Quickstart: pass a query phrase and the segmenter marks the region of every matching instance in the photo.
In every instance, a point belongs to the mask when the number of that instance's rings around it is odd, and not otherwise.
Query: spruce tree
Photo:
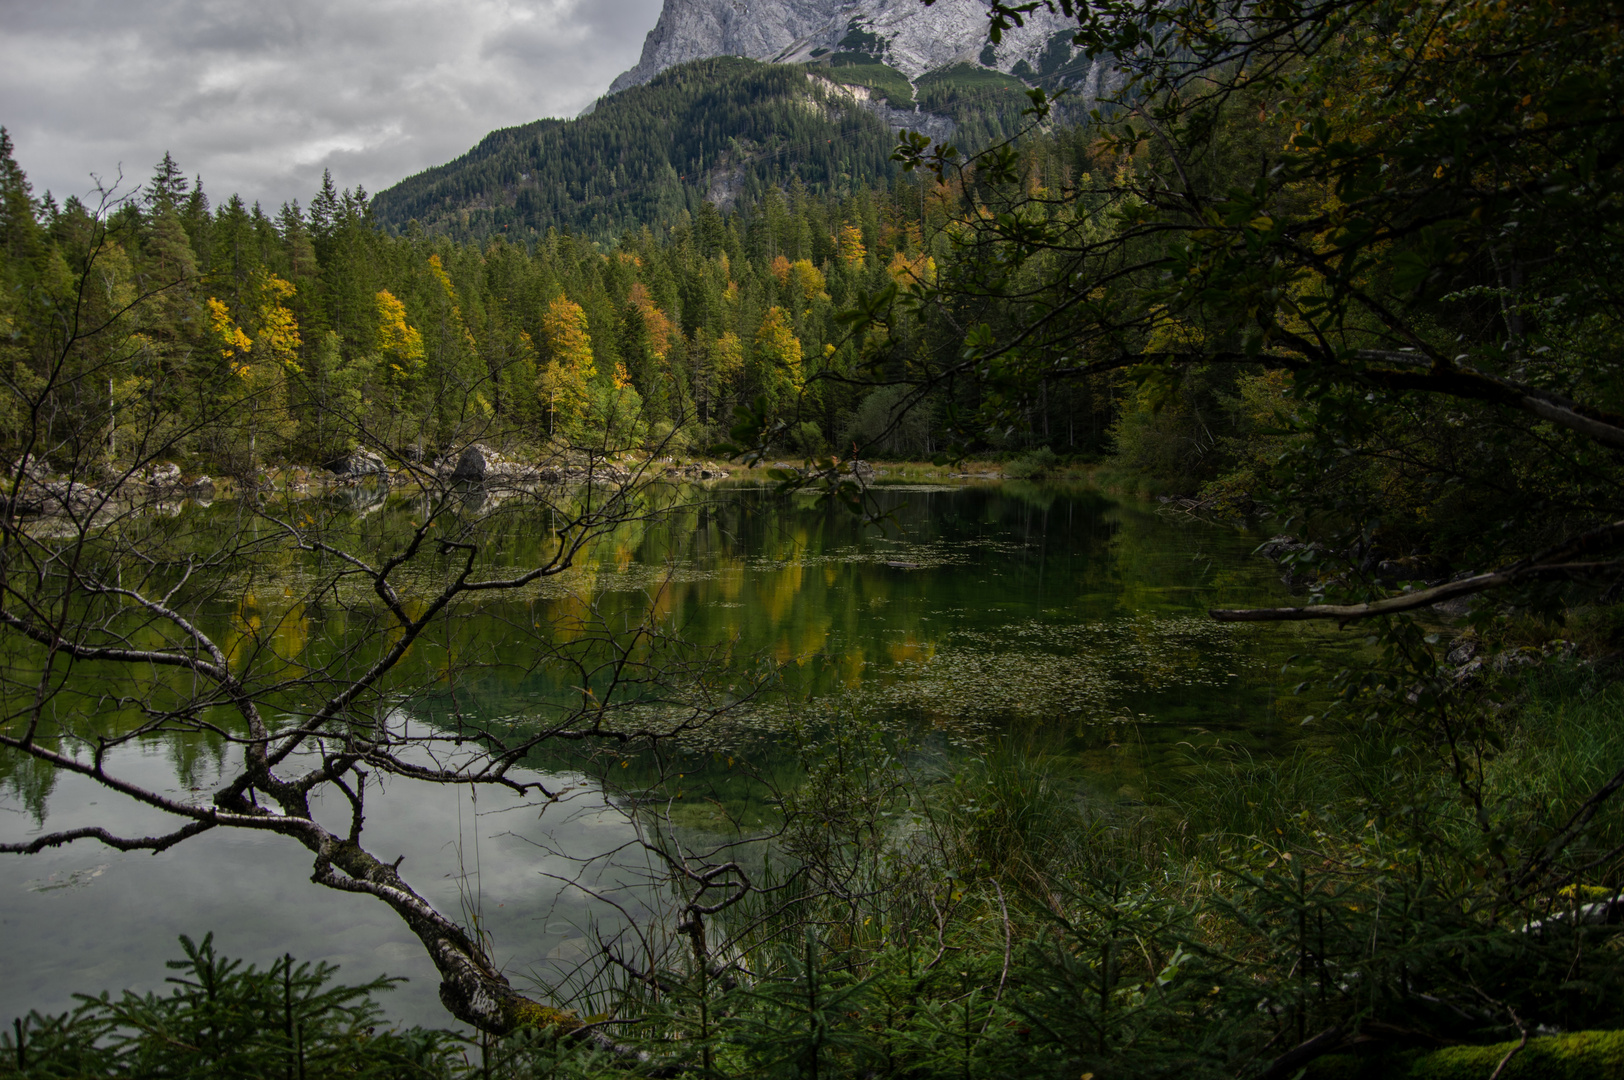
[[[155,168],[155,173],[146,188],[144,201],[149,209],[155,214],[176,208],[187,193],[188,181],[170,153],[166,151],[162,159]]]

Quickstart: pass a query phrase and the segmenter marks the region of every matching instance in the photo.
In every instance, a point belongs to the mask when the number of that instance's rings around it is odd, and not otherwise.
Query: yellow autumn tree
[[[781,308],[773,305],[765,314],[755,339],[755,349],[759,386],[772,404],[779,406],[787,405],[803,389],[802,345],[794,333],[790,316]]]
[[[857,225],[848,224],[841,229],[838,237],[837,244],[840,259],[844,262],[849,263],[862,262],[866,257],[867,252],[863,240],[861,229]]]
[[[375,294],[375,325],[374,342],[379,390],[375,400],[387,410],[387,422],[391,439],[402,445],[421,437],[425,403],[421,401],[427,366],[423,337],[420,331],[408,323],[406,305],[388,290],[381,290]]]
[[[397,383],[411,380],[421,373],[424,363],[424,347],[421,333],[407,323],[405,304],[387,290],[380,290],[375,297],[375,307],[377,318],[375,345],[383,366],[386,380]]]
[[[231,374],[241,377],[248,364],[248,355],[252,349],[252,342],[234,319],[228,305],[216,298],[210,296],[207,301],[210,336],[225,361]]]
[[[828,300],[826,279],[820,270],[807,258],[791,263],[789,275],[805,303],[809,306],[818,299]]]
[[[428,271],[439,289],[429,290],[426,307],[420,314],[419,326],[424,330],[425,372],[434,385],[473,388],[471,403],[459,395],[436,394],[433,404],[442,439],[451,436],[465,407],[472,403],[488,418],[495,411],[485,386],[486,373],[482,372],[478,345],[465,320],[454,284],[439,254],[428,257]]]
[[[255,354],[261,364],[274,364],[283,375],[299,373],[298,353],[302,340],[295,316],[285,303],[293,298],[297,290],[292,284],[270,273],[262,273],[257,281],[258,303],[252,317],[253,338]]]
[[[542,342],[543,363],[536,382],[536,391],[548,420],[548,431],[571,438],[577,436],[591,406],[591,384],[596,375],[596,367],[591,345],[586,315],[580,306],[561,295],[550,302],[542,318]]]
[[[651,351],[658,360],[664,361],[669,354],[673,335],[678,333],[676,323],[657,306],[643,282],[634,282],[629,293],[628,302],[638,311],[646,330]]]
[[[744,366],[744,346],[737,334],[730,330],[713,338],[703,326],[696,328],[688,356],[693,364],[693,388],[701,419],[707,421],[729,415],[725,403],[736,396]]]
[[[924,252],[918,252],[910,256],[898,251],[894,255],[887,269],[891,277],[902,287],[912,284],[933,285],[936,277],[936,263],[930,255]]]
[[[296,294],[294,285],[261,269],[242,293],[242,310],[235,314],[225,302],[211,296],[207,301],[210,334],[226,364],[221,385],[219,422],[212,427],[216,453],[235,471],[248,472],[265,457],[284,454],[298,425],[289,408],[289,377],[299,372],[298,353],[302,340],[295,317],[286,304]]]
[[[744,361],[744,349],[742,341],[735,332],[730,330],[723,333],[715,342],[713,356],[714,371],[725,386],[734,382],[743,371]]]

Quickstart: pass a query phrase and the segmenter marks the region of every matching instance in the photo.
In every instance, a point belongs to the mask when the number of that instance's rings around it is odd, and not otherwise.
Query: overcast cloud
[[[144,183],[167,149],[189,176],[200,173],[215,205],[234,191],[272,211],[286,199],[308,204],[326,167],[345,189],[363,184],[370,193],[463,153],[490,130],[549,116],[572,116],[605,91],[616,74],[633,65],[661,10],[657,0],[0,0],[0,125],[7,126],[36,193],[82,194],[93,187],[92,173],[111,181],[121,166],[127,183]]]

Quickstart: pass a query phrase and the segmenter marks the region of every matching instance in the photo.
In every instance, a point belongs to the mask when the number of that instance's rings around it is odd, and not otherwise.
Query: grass
[[[911,108],[914,104],[914,90],[904,74],[873,58],[860,53],[840,52],[829,59],[827,64],[809,65],[809,69],[824,75],[838,83],[865,86],[881,94],[894,108]]]
[[[1489,783],[1507,800],[1526,812],[1564,821],[1624,765],[1624,684],[1601,682],[1586,668],[1566,668],[1530,676],[1523,684],[1516,722],[1507,733],[1505,752],[1491,759],[1486,768]],[[1624,806],[1615,795],[1594,817],[1580,846],[1598,856],[1624,843]]]
[[[1021,79],[1013,75],[975,65],[961,63],[947,68],[925,74],[915,84],[921,95],[927,92],[961,93],[966,92],[1009,91],[1020,95],[1026,89]]]

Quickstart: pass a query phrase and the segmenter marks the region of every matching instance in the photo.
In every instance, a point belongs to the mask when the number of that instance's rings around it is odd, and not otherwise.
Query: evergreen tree
[[[167,150],[163,158],[155,168],[155,172],[145,190],[145,203],[152,212],[157,213],[173,210],[180,206],[189,186],[184,174]]]
[[[339,193],[331,175],[330,169],[324,169],[321,187],[311,203],[309,214],[310,228],[319,240],[328,240],[334,229],[343,217],[343,208]]]

